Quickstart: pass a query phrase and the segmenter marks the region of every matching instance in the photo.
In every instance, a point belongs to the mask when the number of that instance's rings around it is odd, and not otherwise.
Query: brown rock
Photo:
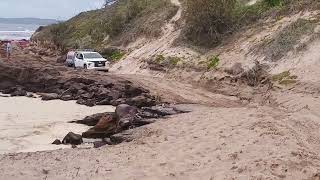
[[[102,117],[96,125],[92,128],[82,134],[83,137],[86,138],[103,138],[108,137],[113,134],[115,134],[118,130],[118,123],[115,117],[111,115],[107,115],[107,116]]]
[[[69,123],[73,123],[84,124],[89,126],[93,126],[97,125],[97,124],[102,117],[107,116],[109,115],[114,116],[114,113],[97,113],[99,114],[95,114],[90,116],[85,117],[83,120],[73,121]]]

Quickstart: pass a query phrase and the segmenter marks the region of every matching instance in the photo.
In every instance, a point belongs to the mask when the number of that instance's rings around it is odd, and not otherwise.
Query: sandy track
[[[200,87],[185,83],[174,80],[170,80],[165,78],[159,78],[147,76],[137,75],[127,75],[121,74],[123,75],[116,75],[124,79],[126,79],[138,85],[148,89],[155,95],[160,97],[162,101],[171,103],[198,104],[208,105],[218,107],[234,107],[241,106],[239,99],[235,97],[226,96],[219,94],[213,93]]]

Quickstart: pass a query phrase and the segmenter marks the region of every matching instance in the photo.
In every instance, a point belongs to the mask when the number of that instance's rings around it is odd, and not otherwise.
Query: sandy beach
[[[51,150],[65,148],[70,148],[70,146],[65,145],[58,146],[50,144],[56,139],[62,139],[67,133],[72,131],[80,134],[88,129],[88,127],[84,125],[66,123],[69,121],[78,120],[83,118],[86,116],[98,113],[115,111],[112,106],[104,106],[88,107],[76,104],[73,100],[67,102],[59,100],[49,101],[45,102],[38,98],[16,97],[0,97],[0,154],[6,153],[27,152],[32,152],[46,150]]]

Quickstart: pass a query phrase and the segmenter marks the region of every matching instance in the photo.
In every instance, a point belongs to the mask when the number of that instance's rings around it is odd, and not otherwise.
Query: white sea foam
[[[30,25],[12,24],[0,24],[0,40],[13,40],[30,39],[32,35],[39,26],[40,25]]]

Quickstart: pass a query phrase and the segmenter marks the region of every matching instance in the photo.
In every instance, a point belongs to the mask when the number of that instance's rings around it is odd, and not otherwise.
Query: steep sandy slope
[[[181,32],[181,28],[177,28],[176,25],[181,18],[183,9],[179,0],[170,0],[173,4],[179,7],[179,9],[174,17],[162,28],[163,34],[160,38],[154,39],[148,39],[142,38],[135,42],[130,44],[126,48],[130,53],[126,57],[112,67],[112,71],[114,71],[118,73],[122,73],[126,74],[130,73],[138,73],[147,74],[152,73],[152,75],[156,75],[155,74],[145,69],[141,68],[143,64],[142,60],[146,60],[151,58],[152,56],[160,54],[162,55],[169,56],[171,55],[174,56],[186,58],[190,58],[194,57],[199,54],[189,48],[183,47],[172,47],[173,42],[177,39]]]

